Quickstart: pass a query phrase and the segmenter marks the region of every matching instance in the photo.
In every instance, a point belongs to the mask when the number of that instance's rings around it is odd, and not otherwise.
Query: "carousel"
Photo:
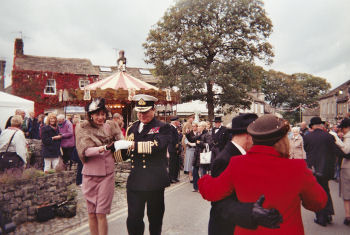
[[[134,77],[126,72],[125,68],[125,64],[121,63],[118,67],[118,71],[108,77],[85,86],[83,91],[79,89],[75,90],[75,96],[78,100],[88,102],[95,98],[103,98],[106,100],[106,104],[112,114],[119,113],[123,116],[126,124],[137,119],[133,111],[134,104],[132,102],[132,98],[137,94],[147,94],[156,97],[158,100],[156,108],[162,109],[162,107],[177,104],[180,98],[179,93],[172,91],[169,89],[160,89],[139,79]],[[160,119],[167,121],[169,118],[162,116]]]

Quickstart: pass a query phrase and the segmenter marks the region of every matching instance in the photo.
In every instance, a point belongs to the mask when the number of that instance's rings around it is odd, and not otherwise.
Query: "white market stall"
[[[25,111],[27,116],[28,116],[28,112],[34,111],[34,102],[26,99],[3,92],[0,92],[0,128],[3,130],[5,128],[6,122],[10,116],[14,115],[16,109],[21,109]]]

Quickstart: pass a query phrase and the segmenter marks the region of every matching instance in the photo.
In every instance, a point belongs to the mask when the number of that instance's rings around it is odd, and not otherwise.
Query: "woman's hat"
[[[350,119],[349,118],[345,118],[345,120],[344,118],[338,126],[338,128],[343,128],[350,127]]]
[[[232,119],[232,125],[230,130],[229,128],[230,133],[234,134],[238,134],[247,133],[247,129],[248,125],[257,119],[258,117],[256,114],[252,113],[242,113],[244,114],[240,114]]]
[[[325,122],[321,120],[321,118],[317,116],[316,117],[312,117],[310,120],[309,128],[310,126],[310,128],[314,125],[321,124],[325,124]]]
[[[252,137],[255,145],[263,145],[272,146],[281,139],[287,134],[290,128],[289,122],[272,114],[267,114],[260,117],[254,121],[248,126],[247,131]]]
[[[94,99],[90,104],[86,105],[85,109],[87,113],[92,113],[97,111],[101,109],[106,110],[108,109],[105,106],[105,99],[103,98],[96,98],[98,99]]]

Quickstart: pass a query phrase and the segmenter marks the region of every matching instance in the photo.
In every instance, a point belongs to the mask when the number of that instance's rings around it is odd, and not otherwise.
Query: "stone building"
[[[326,94],[319,99],[320,115],[321,119],[322,119],[329,122],[334,124],[345,117],[348,117],[350,112],[349,108],[349,104],[350,100],[349,101],[350,89],[350,80],[349,80]]]

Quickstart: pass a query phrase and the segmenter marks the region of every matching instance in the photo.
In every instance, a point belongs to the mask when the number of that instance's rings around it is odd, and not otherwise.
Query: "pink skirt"
[[[114,193],[115,183],[115,174],[114,172],[104,176],[95,176],[83,175],[82,191],[85,198],[87,202],[88,213],[103,214],[108,214],[110,213],[112,201]]]

